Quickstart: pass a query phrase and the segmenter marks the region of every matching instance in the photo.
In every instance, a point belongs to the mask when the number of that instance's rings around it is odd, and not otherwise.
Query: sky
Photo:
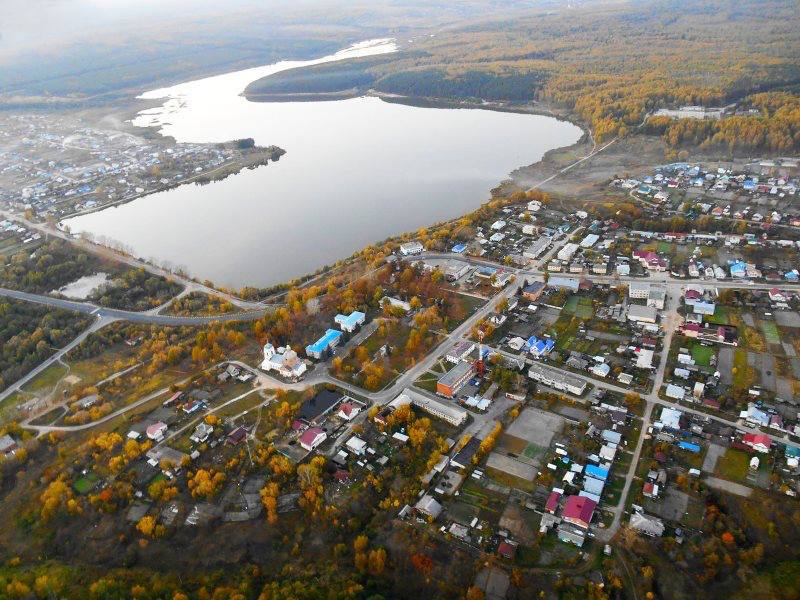
[[[242,9],[255,5],[253,0],[156,0],[0,0],[0,53],[9,54],[31,48],[89,39],[94,34],[111,32],[119,28],[151,23],[155,20],[178,19],[188,14],[195,17],[204,13],[219,12],[223,6],[226,11]],[[262,7],[269,4],[268,0],[261,3]]]

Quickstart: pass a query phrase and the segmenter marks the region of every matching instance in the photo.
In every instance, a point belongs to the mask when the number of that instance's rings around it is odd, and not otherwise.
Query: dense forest
[[[83,329],[88,326],[89,318],[67,311],[47,308],[25,302],[2,299],[0,303],[0,389],[14,382],[55,352],[56,348],[62,347],[72,340]]]
[[[758,94],[746,97],[739,105],[744,108],[749,108],[758,113],[729,116],[720,120],[702,119],[672,119],[665,117],[650,117],[645,126],[647,132],[661,134],[668,145],[674,148],[689,146],[699,146],[703,148],[718,148],[727,149],[732,154],[738,150],[754,150],[763,149],[776,152],[788,152],[800,147],[800,96],[785,92],[775,92]]]
[[[110,285],[104,286],[92,299],[103,306],[141,311],[149,309],[162,304],[179,293],[182,288],[179,284],[149,273],[141,268],[126,271]]]
[[[251,84],[247,92],[329,92],[361,87],[400,95],[521,102],[536,101],[567,110],[591,127],[598,142],[640,126],[648,113],[660,107],[694,104],[720,106],[743,100],[762,111],[762,115],[730,118],[716,124],[675,124],[666,139],[675,146],[694,142],[721,147],[775,150],[798,148],[796,96],[789,94],[766,96],[760,93],[796,85],[800,79],[800,14],[795,3],[782,0],[710,0],[651,1],[532,12],[520,18],[471,23],[416,42],[392,57],[323,65],[304,73],[289,71]]]

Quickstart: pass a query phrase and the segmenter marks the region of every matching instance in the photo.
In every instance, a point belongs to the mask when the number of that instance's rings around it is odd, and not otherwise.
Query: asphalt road
[[[188,325],[202,325],[217,321],[250,321],[260,319],[264,314],[264,309],[205,316],[183,316],[163,315],[156,312],[160,307],[151,311],[140,312],[101,307],[92,303],[75,301],[38,294],[34,294],[0,287],[0,295],[15,299],[93,315],[114,320],[123,320],[133,322],[175,326]]]

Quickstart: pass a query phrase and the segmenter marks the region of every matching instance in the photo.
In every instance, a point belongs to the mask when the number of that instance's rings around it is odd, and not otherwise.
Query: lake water
[[[536,162],[550,149],[571,145],[583,134],[575,125],[549,117],[470,109],[421,108],[386,102],[374,97],[314,102],[250,102],[240,95],[250,82],[278,71],[352,57],[395,51],[391,40],[367,42],[315,61],[293,61],[216,76],[150,92],[143,97],[164,100],[162,105],[138,114],[135,125],[157,126],[164,135],[172,135],[180,142],[217,142],[252,136],[259,145],[278,145],[288,152],[278,162],[204,186],[188,185],[65,221],[73,232],[90,232],[99,241],[122,246],[138,256],[188,271],[192,275],[234,288],[246,285],[266,286],[294,278],[345,257],[368,244],[471,211],[489,198],[489,191],[516,168]]]

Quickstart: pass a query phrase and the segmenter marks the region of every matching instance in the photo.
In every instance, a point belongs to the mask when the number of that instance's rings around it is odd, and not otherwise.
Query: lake
[[[388,39],[359,44],[333,55],[312,61],[288,61],[185,83],[145,94],[147,99],[164,99],[162,105],[140,112],[133,124],[154,127],[181,142],[216,142],[251,137],[260,145],[277,145],[288,152],[277,162],[203,186],[191,184],[64,221],[73,232],[90,232],[98,241],[115,244],[157,264],[183,268],[193,276],[235,289],[246,285],[267,286],[297,277],[347,256],[372,242],[469,212],[489,199],[489,191],[518,167],[538,162],[547,150],[574,144],[583,132],[573,124],[550,117],[476,109],[423,108],[388,102],[372,96],[332,101],[292,102],[249,102],[241,94],[249,82],[279,71],[353,57],[394,51],[397,47]]]

